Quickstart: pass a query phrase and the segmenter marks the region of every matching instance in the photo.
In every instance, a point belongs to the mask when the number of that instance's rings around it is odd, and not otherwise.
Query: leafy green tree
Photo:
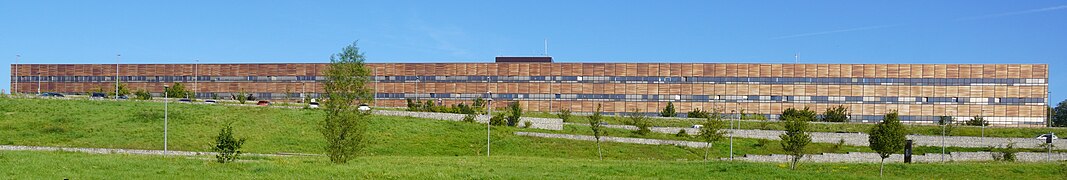
[[[946,135],[951,135],[955,127],[955,123],[952,116],[940,116],[938,121],[938,125],[942,125],[943,127],[943,133]]]
[[[906,127],[900,122],[897,111],[894,111],[885,115],[884,119],[871,129],[869,133],[869,144],[870,148],[878,153],[881,157],[880,176],[884,173],[884,160],[892,154],[903,150],[905,144],[907,131]]]
[[[343,48],[341,52],[330,57],[331,62],[325,71],[327,79],[323,84],[325,93],[323,98],[323,102],[326,115],[320,126],[320,130],[326,141],[325,151],[332,163],[344,163],[356,157],[363,150],[367,121],[370,117],[371,112],[357,110],[359,103],[373,103],[373,88],[366,86],[370,80],[370,70],[365,67],[365,59],[354,41],[352,44]]]
[[[672,102],[668,102],[667,106],[661,111],[660,115],[663,117],[675,117],[677,113],[674,106]]]
[[[238,158],[241,153],[240,149],[246,141],[245,137],[240,139],[234,138],[234,131],[231,123],[227,123],[220,131],[219,135],[215,137],[216,141],[214,148],[212,146],[212,150],[217,153],[216,158],[217,162],[221,163],[232,162]]]
[[[786,151],[788,155],[792,156],[791,163],[791,169],[795,169],[798,162],[804,155],[806,146],[812,142],[811,137],[808,133],[809,129],[809,122],[815,120],[815,112],[806,107],[802,110],[798,110],[794,108],[788,108],[783,112],[782,117],[786,132],[780,136],[782,148]]]
[[[130,95],[130,91],[127,86],[126,83],[119,83],[118,86],[118,92],[119,94],[117,96],[128,95]],[[115,94],[115,92],[114,91],[110,91],[106,93],[109,95],[107,96],[116,96]]]
[[[1067,127],[1067,100],[1064,100],[1057,104],[1055,108],[1051,111],[1052,115],[1052,125],[1056,127]]]
[[[142,89],[141,89],[137,91],[133,94],[137,97],[134,98],[141,100],[150,100],[152,99],[152,95],[149,92]]]
[[[651,132],[650,128],[650,123],[645,115],[635,108],[631,112],[627,113],[627,117],[630,121],[631,124],[637,127],[637,130],[633,133],[640,135],[646,135]]]
[[[571,111],[568,109],[562,109],[558,112],[557,116],[564,122],[570,122],[571,115]]]
[[[188,92],[183,84],[179,82],[174,82],[166,91],[166,96],[169,98],[187,98],[188,96]]]
[[[838,106],[831,108],[827,108],[823,115],[822,120],[822,121],[827,122],[847,122],[849,121],[849,117],[850,115],[847,108],[843,106]]]
[[[592,115],[588,117],[589,122],[591,130],[596,140],[597,149],[598,151],[598,155],[601,160],[603,159],[602,152],[600,144],[600,138],[603,134],[602,127],[603,118],[604,118],[601,114],[601,106],[602,105],[598,104],[596,109]]]
[[[705,148],[704,161],[706,162],[708,158],[709,151],[713,144],[711,143],[721,140],[724,136],[726,132],[724,131],[726,124],[719,112],[715,112],[708,116],[702,123],[697,136],[696,137],[706,143]]]
[[[408,109],[406,110],[411,111],[418,111],[422,108],[421,107],[420,103],[417,102],[410,98],[406,98],[406,104]]]
[[[508,115],[506,119],[507,119],[507,125],[510,126],[516,126],[520,120],[521,117],[523,113],[523,111],[519,102],[518,101],[514,101],[508,105],[507,110]]]

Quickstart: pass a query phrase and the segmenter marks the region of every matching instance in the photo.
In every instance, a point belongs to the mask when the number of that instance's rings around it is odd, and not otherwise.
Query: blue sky
[[[115,54],[122,54],[122,63],[191,63],[196,59],[206,63],[264,62],[327,62],[329,55],[356,39],[370,62],[491,62],[493,57],[501,55],[542,55],[546,38],[549,42],[548,53],[560,62],[748,62],[791,63],[798,52],[802,63],[1031,63],[1050,64],[1052,88],[1055,102],[1067,98],[1067,86],[1060,82],[1067,68],[1067,1],[774,1],[770,2],[736,1],[723,2],[701,1],[393,1],[386,2],[326,1],[179,1],[162,3],[135,1],[82,2],[0,1],[0,61],[4,61],[0,88],[8,90],[10,65],[20,53],[22,63],[115,63]]]

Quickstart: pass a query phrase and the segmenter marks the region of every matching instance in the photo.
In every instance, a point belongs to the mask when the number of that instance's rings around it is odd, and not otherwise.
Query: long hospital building
[[[785,109],[809,107],[820,113],[829,107],[844,106],[850,109],[852,121],[879,121],[886,113],[897,110],[904,122],[935,122],[939,116],[953,116],[958,122],[979,115],[995,125],[1010,126],[1044,126],[1048,99],[1048,64],[763,64],[693,63],[555,63],[539,58],[499,58],[495,63],[367,63],[373,70],[377,106],[405,107],[405,98],[440,101],[446,105],[470,102],[474,97],[483,97],[492,92],[493,106],[503,106],[504,102],[519,101],[526,110],[552,112],[567,108],[575,112],[591,112],[601,103],[605,112],[616,113],[635,110],[652,113],[659,111],[672,101],[680,114],[695,109],[720,109],[724,112],[741,111],[774,119]],[[248,92],[260,99],[283,99],[289,96],[320,96],[326,63],[287,63],[278,64],[17,64],[12,66],[13,77],[12,86],[20,93],[54,92],[68,94],[81,94],[96,88],[113,91],[116,76],[133,91],[141,89],[160,94],[164,86],[180,81],[200,98],[229,97],[230,93]]]

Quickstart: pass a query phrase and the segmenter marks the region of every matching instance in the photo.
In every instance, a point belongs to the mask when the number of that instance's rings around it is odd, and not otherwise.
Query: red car
[[[270,104],[270,102],[265,100],[260,100],[262,101],[258,101],[257,104],[257,105],[262,106],[269,106]]]

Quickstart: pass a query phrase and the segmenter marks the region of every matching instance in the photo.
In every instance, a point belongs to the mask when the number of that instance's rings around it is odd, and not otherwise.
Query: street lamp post
[[[114,97],[117,101],[119,94],[119,63],[121,55],[122,54],[118,54],[116,55],[115,74],[115,97]]]
[[[165,109],[164,130],[164,148],[163,155],[166,156],[167,154],[167,148],[168,144],[167,140],[168,134],[169,109],[168,108],[169,98],[167,93],[169,89],[169,86],[165,85],[164,86],[164,99]]]
[[[38,72],[36,73],[38,81],[37,84],[37,94],[41,94],[41,83],[42,79],[40,73],[41,72]]]
[[[734,154],[733,149],[733,135],[735,131],[734,128],[734,123],[731,118],[730,129],[731,127],[731,129],[729,137],[730,139],[730,159],[732,162]],[[731,110],[731,114],[733,114],[737,111],[734,110]],[[740,118],[739,116],[738,119]]]
[[[493,115],[492,112],[492,108],[491,104],[493,100],[492,97],[492,92],[488,91],[487,105],[488,111],[487,109],[488,116],[487,123],[486,121],[487,127],[487,158],[489,157],[490,151],[490,144],[491,120]]]
[[[14,66],[13,64],[14,68],[15,80],[14,80],[15,82],[11,92],[12,95],[16,95],[18,88],[18,82],[20,78],[18,76],[18,62],[20,59],[21,55],[17,53],[16,58]]]
[[[194,84],[192,89],[193,93],[193,97],[194,99],[197,98],[197,92],[198,76],[198,69],[199,59],[196,59],[194,65]],[[286,94],[286,97],[289,97],[289,94]]]

